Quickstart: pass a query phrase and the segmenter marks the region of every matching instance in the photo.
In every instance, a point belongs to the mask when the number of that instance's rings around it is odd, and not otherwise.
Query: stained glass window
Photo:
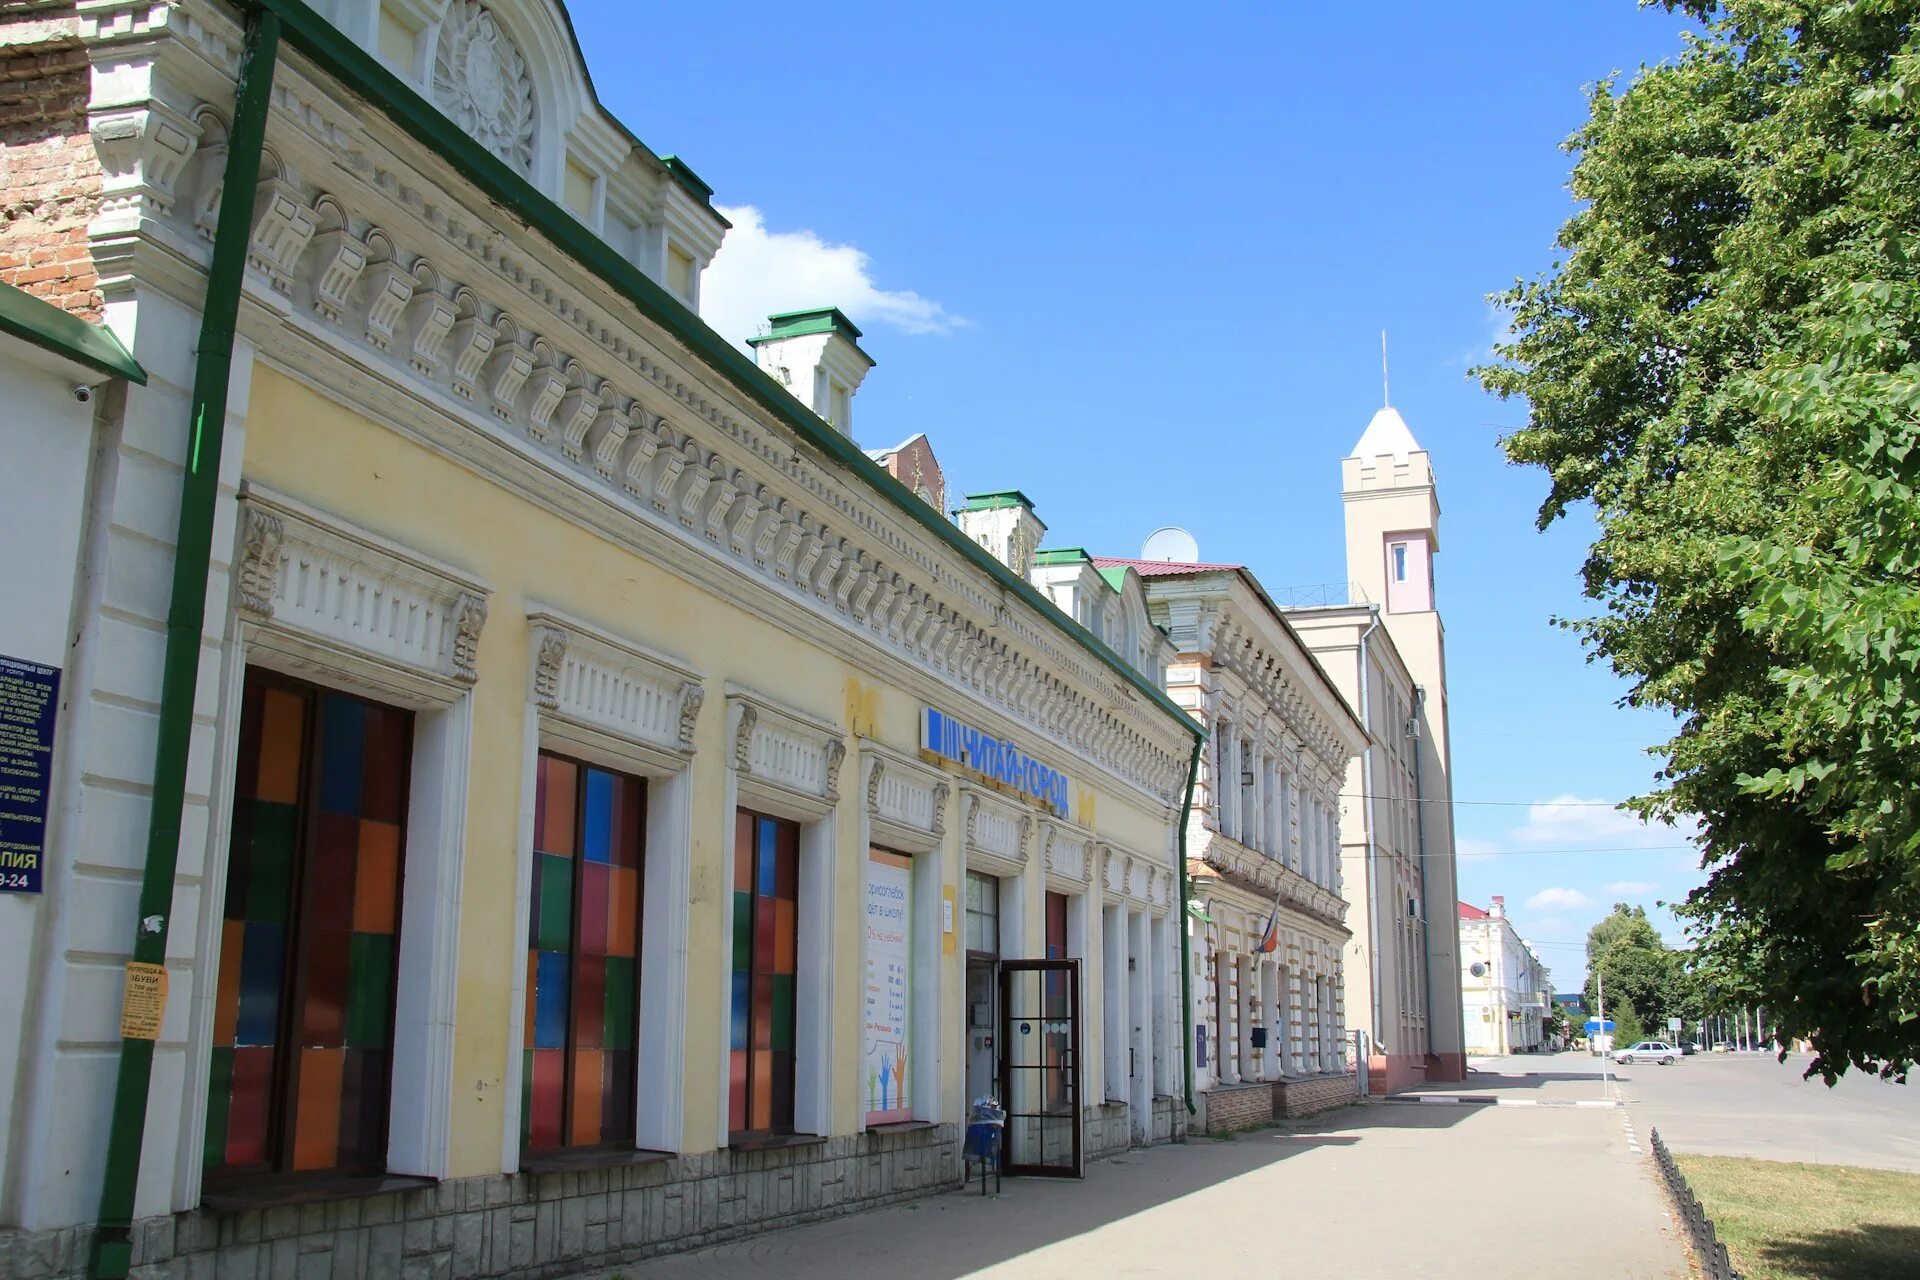
[[[645,790],[642,780],[544,752],[538,756],[522,1082],[522,1142],[526,1151],[634,1143],[639,934]]]
[[[799,827],[794,823],[741,810],[736,818],[731,979],[729,1125],[734,1134],[792,1132],[794,1127],[796,946]]]
[[[1070,1053],[1069,975],[1063,971],[1049,971],[1043,975],[1045,1034],[1044,1049],[1043,1102],[1049,1108],[1065,1107],[1072,1096],[1068,1076]],[[1068,959],[1068,896],[1048,890],[1045,895],[1045,958],[1050,959]]]
[[[406,711],[251,670],[245,680],[214,1018],[214,1042],[204,1160],[211,1174],[330,1170],[373,1173],[384,1170],[394,995],[412,716]]]

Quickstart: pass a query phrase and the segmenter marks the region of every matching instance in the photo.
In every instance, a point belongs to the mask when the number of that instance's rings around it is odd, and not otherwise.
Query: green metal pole
[[[214,522],[235,333],[280,32],[279,16],[248,5],[245,40],[198,346],[167,629],[149,828],[133,954],[135,963],[164,964],[184,804],[187,766],[204,626]],[[131,1231],[148,1102],[154,1041],[123,1037],[98,1219],[89,1259],[89,1275],[96,1280],[122,1280],[131,1270]]]
[[[1186,790],[1178,826],[1178,873],[1181,931],[1179,938],[1181,954],[1183,1046],[1182,1057],[1184,1100],[1189,1117],[1197,1113],[1193,1090],[1193,1038],[1192,988],[1189,892],[1187,861],[1188,825],[1201,755],[1205,739],[1196,733],[1191,756]]]

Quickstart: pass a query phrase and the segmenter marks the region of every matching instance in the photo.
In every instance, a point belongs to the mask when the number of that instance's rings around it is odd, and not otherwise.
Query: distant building
[[[870,457],[923,501],[937,511],[946,510],[946,486],[942,470],[924,433],[918,433],[890,448],[866,451]]]
[[[1466,1052],[1476,1057],[1541,1051],[1548,1046],[1545,1024],[1552,993],[1548,971],[1528,942],[1519,936],[1506,915],[1504,897],[1494,896],[1488,910],[1461,901],[1458,905],[1462,1000],[1465,1017]]]
[[[1177,654],[1164,676],[1169,694],[1210,730],[1186,837],[1191,900],[1199,914],[1186,921],[1192,954],[1195,1081],[1207,1130],[1235,1129],[1344,1102],[1352,1096],[1341,964],[1349,935],[1339,844],[1339,791],[1366,739],[1361,724],[1265,590],[1243,565],[1095,559],[1099,573],[1143,580],[1152,627],[1164,628]],[[1129,653],[1140,621],[1115,607],[1075,615],[1123,653]]]

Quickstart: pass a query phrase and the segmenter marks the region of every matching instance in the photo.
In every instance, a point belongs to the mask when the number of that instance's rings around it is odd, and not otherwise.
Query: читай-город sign
[[[46,842],[45,835],[60,672],[57,668],[0,656],[0,892],[40,893]]]

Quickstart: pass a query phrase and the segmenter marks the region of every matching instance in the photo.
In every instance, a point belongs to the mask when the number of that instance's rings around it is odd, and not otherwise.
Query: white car
[[[1637,1060],[1652,1060],[1664,1065],[1671,1065],[1680,1055],[1680,1050],[1667,1042],[1644,1040],[1629,1047],[1615,1050],[1612,1056],[1617,1063],[1630,1065]]]

